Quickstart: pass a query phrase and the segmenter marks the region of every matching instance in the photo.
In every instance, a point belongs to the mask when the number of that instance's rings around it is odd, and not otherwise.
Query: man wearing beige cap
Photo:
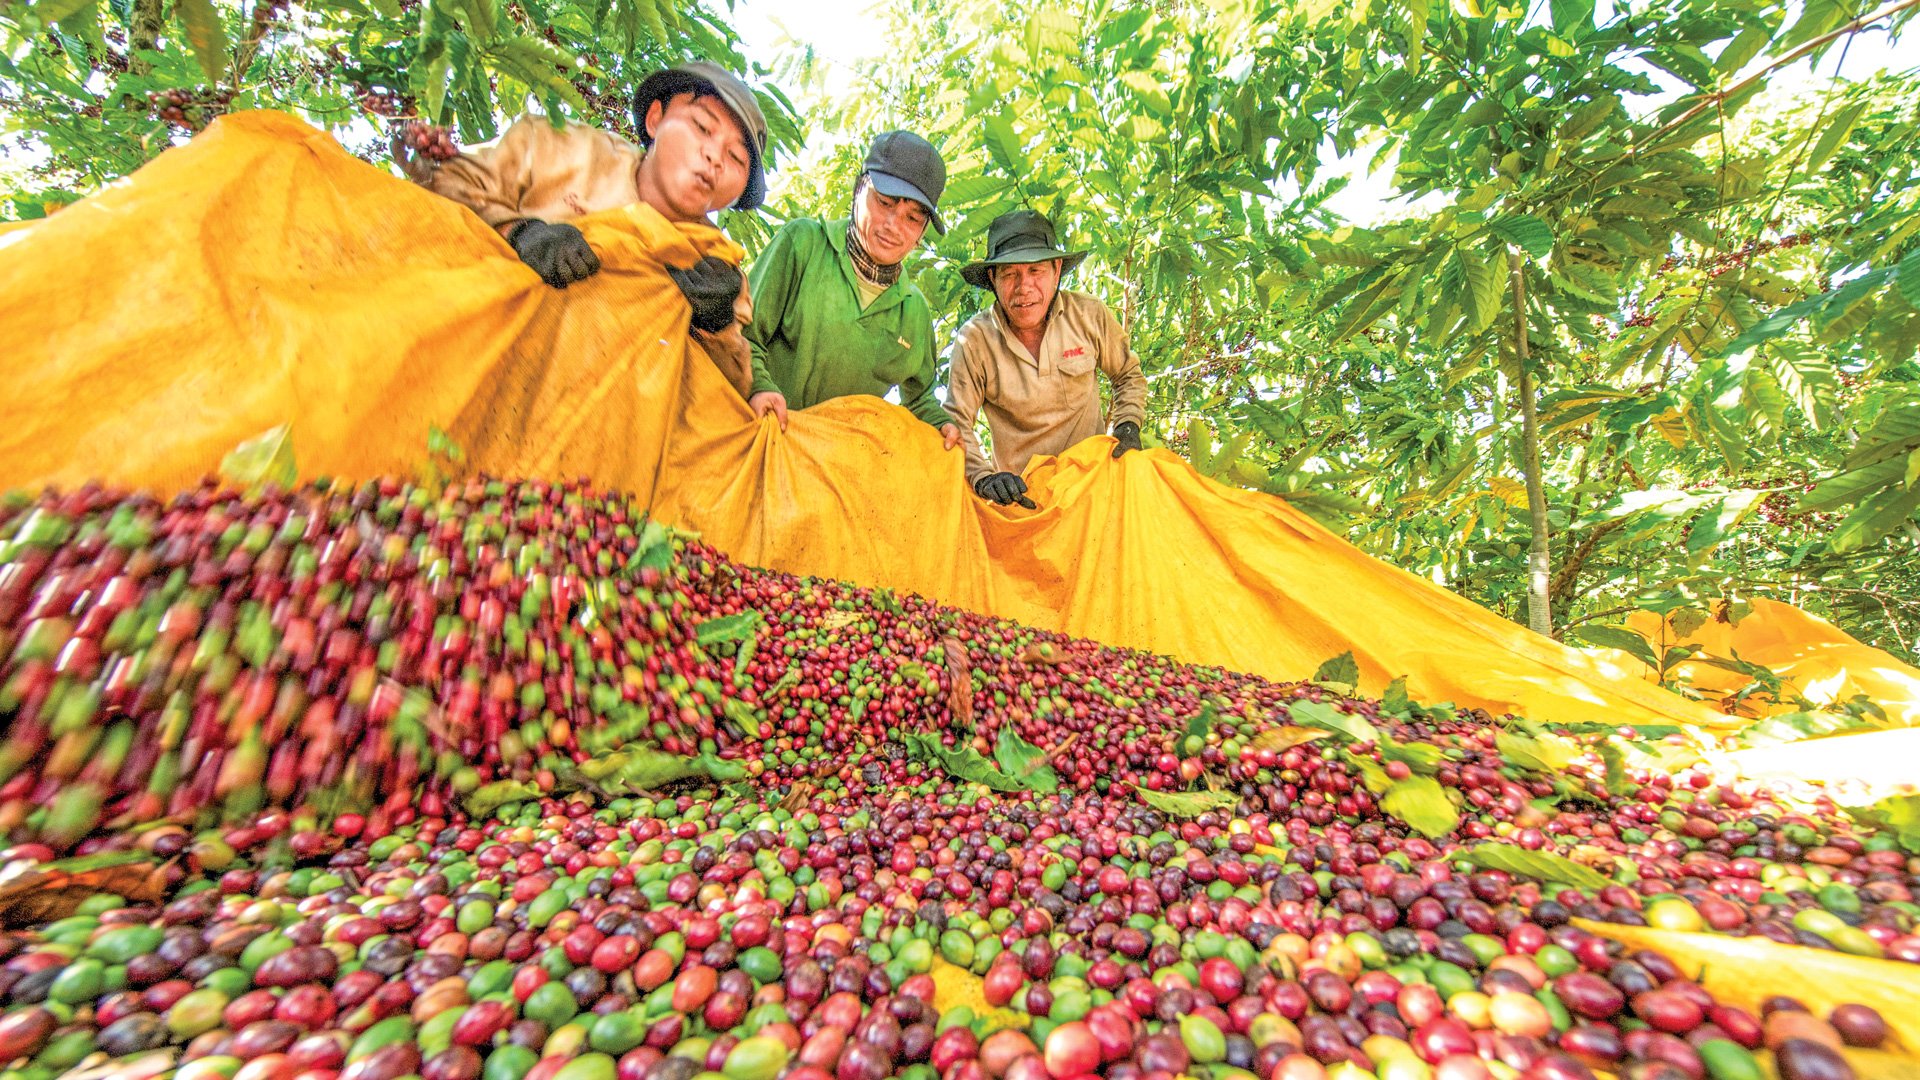
[[[1140,448],[1139,425],[1144,419],[1146,382],[1124,331],[1105,304],[1084,293],[1060,288],[1060,282],[1088,253],[1061,250],[1051,220],[1028,209],[1001,214],[989,227],[988,257],[961,270],[967,283],[994,292],[996,302],[960,327],[951,356],[947,408],[960,430],[967,456],[965,477],[978,495],[997,504],[1036,507],[1020,475],[1033,456],[1059,454],[1082,440],[1110,430],[1117,442],[1112,457]],[[993,442],[990,459],[974,433],[975,420],[984,407]],[[1105,372],[1112,387],[1112,415],[1103,418],[1096,371]]]

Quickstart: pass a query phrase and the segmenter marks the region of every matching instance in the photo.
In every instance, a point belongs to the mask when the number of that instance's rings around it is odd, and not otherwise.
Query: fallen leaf
[[[970,667],[967,661],[965,644],[958,637],[950,635],[943,639],[943,649],[949,673],[948,703],[956,726],[965,729],[973,728],[973,687]]]
[[[793,814],[798,814],[804,809],[816,789],[812,784],[805,780],[799,780],[794,783],[789,792],[778,804],[778,808]]]
[[[1278,753],[1289,748],[1329,737],[1333,732],[1321,729],[1288,725],[1261,730],[1247,745],[1250,750],[1267,750]]]
[[[142,853],[118,852],[44,864],[17,864],[21,869],[0,879],[0,926],[16,929],[51,922],[73,915],[84,901],[96,895],[112,894],[135,904],[158,903],[167,896],[167,872],[173,862],[156,863]]]
[[[1021,659],[1025,663],[1055,666],[1065,662],[1068,658],[1064,650],[1050,642],[1030,642],[1023,651]]]

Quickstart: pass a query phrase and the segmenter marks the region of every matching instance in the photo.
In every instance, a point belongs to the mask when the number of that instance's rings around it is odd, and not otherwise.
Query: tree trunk
[[[135,75],[149,74],[153,65],[138,54],[142,51],[155,50],[164,22],[163,0],[135,0],[130,21],[128,49],[129,59],[129,71]]]
[[[1522,464],[1532,528],[1529,556],[1528,621],[1530,628],[1543,635],[1552,636],[1553,626],[1550,595],[1552,575],[1549,526],[1543,488],[1535,390],[1529,366],[1529,347],[1523,260],[1517,252],[1509,252],[1510,270],[1515,312],[1515,353],[1519,370],[1518,387],[1523,427]]]

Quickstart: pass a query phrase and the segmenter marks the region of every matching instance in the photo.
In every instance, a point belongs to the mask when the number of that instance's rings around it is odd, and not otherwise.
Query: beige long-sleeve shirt
[[[1036,357],[1017,339],[997,303],[971,318],[958,332],[951,357],[947,409],[960,427],[967,458],[966,477],[969,484],[994,471],[1021,473],[1034,455],[1061,453],[1078,442],[1106,431],[1095,370],[1106,373],[1112,387],[1111,424],[1145,421],[1146,382],[1123,329],[1105,304],[1087,294],[1063,289],[1057,293]],[[985,409],[994,451],[989,459],[973,430],[980,410]]]
[[[467,207],[504,236],[521,220],[562,222],[641,201],[636,175],[646,150],[612,133],[570,121],[557,128],[544,116],[529,114],[518,119],[497,140],[463,152],[438,166],[421,185]],[[742,330],[753,321],[750,295],[744,280],[735,304],[735,324],[715,333],[695,330],[690,333],[744,398],[749,395],[752,380],[750,348]]]
[[[569,121],[556,128],[548,118],[531,113],[518,119],[494,142],[467,150],[440,165],[423,185],[472,209],[484,222],[502,231],[521,220],[564,221],[641,201],[636,178],[645,150],[621,137],[593,127]]]

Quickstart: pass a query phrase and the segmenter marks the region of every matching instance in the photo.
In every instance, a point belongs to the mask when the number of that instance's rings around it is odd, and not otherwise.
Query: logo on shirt
[[[1062,354],[1063,359],[1076,357],[1085,355],[1086,350],[1082,347],[1077,346],[1065,350]]]

